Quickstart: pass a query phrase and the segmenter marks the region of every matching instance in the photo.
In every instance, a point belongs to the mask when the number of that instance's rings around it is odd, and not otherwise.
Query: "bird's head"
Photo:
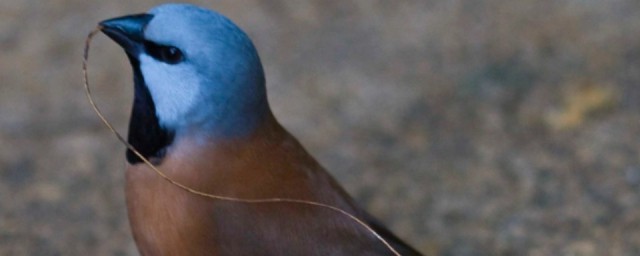
[[[130,142],[142,150],[159,140],[169,140],[159,144],[168,144],[173,138],[187,132],[213,137],[235,137],[249,135],[269,112],[266,96],[263,69],[256,50],[248,36],[238,27],[227,18],[215,12],[188,4],[165,4],[151,9],[148,13],[132,15],[106,20],[100,23],[103,32],[115,41],[125,50],[134,69],[135,97],[129,135]],[[168,145],[151,145],[151,152]]]

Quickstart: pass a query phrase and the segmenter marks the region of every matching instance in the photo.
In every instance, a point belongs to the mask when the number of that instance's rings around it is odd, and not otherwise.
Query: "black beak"
[[[137,57],[143,49],[143,44],[144,38],[143,34],[144,28],[153,17],[151,14],[135,14],[106,20],[99,23],[101,27],[101,31],[111,38],[123,48],[130,56]]]

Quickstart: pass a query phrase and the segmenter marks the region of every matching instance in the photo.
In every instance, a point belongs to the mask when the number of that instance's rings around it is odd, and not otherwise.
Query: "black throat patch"
[[[128,56],[133,69],[134,81],[134,98],[130,121],[129,125],[128,142],[142,154],[146,158],[163,158],[166,149],[173,141],[175,133],[161,127],[158,120],[154,103],[140,70],[140,63],[134,56]],[[128,148],[126,154],[127,161],[131,164],[136,164],[143,161]]]

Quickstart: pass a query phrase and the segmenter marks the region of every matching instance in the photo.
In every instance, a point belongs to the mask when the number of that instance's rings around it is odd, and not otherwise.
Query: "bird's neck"
[[[190,113],[186,123],[175,130],[178,136],[190,136],[201,137],[212,140],[241,139],[253,135],[266,122],[273,118],[266,97],[245,101],[233,99],[228,101],[224,105],[212,104],[206,104],[202,107],[196,108]]]
[[[247,141],[260,136],[268,129],[277,123],[268,106],[264,106],[252,111],[248,113],[234,112],[229,111],[220,113],[217,115],[212,115],[213,117],[198,119],[191,124],[180,127],[175,130],[175,143],[186,140],[200,144],[224,144],[230,142],[243,141]]]

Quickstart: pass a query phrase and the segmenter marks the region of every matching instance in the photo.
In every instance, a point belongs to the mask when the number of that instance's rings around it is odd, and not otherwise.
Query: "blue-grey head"
[[[135,95],[129,131],[129,142],[146,156],[160,156],[163,152],[175,139],[188,133],[211,138],[225,138],[246,136],[252,133],[266,116],[270,114],[266,96],[264,74],[258,54],[250,39],[243,31],[227,18],[216,12],[187,4],[165,4],[151,9],[148,13],[131,15],[107,20],[100,23],[103,32],[123,47],[132,65],[134,73]],[[128,162],[140,162],[134,155],[128,152]]]

